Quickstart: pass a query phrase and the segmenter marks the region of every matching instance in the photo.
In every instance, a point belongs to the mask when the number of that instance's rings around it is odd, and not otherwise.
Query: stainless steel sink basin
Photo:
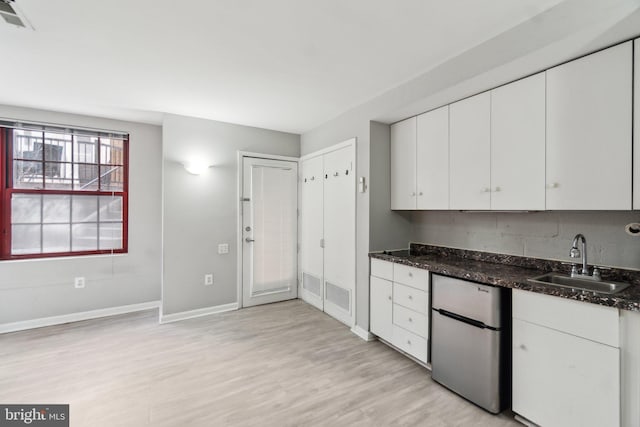
[[[605,280],[599,281],[568,276],[555,273],[549,273],[544,275],[528,279],[528,281],[535,283],[562,287],[591,292],[595,292],[607,294],[614,294],[623,290],[630,285],[626,283],[614,282]]]

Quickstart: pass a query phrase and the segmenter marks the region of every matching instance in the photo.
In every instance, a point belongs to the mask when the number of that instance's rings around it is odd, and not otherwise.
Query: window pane
[[[123,165],[124,163],[124,140],[120,139],[106,138],[101,138],[101,153],[100,164]]]
[[[99,196],[100,210],[100,221],[122,221],[123,216],[122,207],[122,197],[118,196]]]
[[[65,195],[43,195],[43,223],[69,223],[70,221],[71,196]]]
[[[39,160],[43,160],[43,154],[42,150],[43,146],[43,132],[29,131],[18,129],[13,129],[13,158],[30,160],[34,159]]]
[[[99,249],[122,249],[122,223],[101,223],[99,226],[100,236],[99,245]]]
[[[82,164],[74,165],[76,178],[74,188],[76,190],[98,191],[98,182],[99,180],[98,175],[99,167],[96,165]]]
[[[66,162],[72,162],[71,153],[71,135],[67,135],[58,133],[45,133],[44,150],[45,161]]]
[[[46,224],[42,226],[43,232],[43,252],[47,253],[52,252],[70,252],[70,224],[64,224],[62,225],[58,224],[52,225]]]
[[[40,253],[41,233],[41,225],[12,225],[12,236],[11,253],[15,255],[35,253]]]
[[[124,172],[122,166],[100,166],[101,176],[101,191],[114,191],[119,192],[123,191],[124,185]]]
[[[13,188],[32,188],[39,189],[43,187],[42,167],[43,163],[42,162],[20,161],[14,161],[13,180]]]
[[[72,163],[53,163],[45,162],[45,188],[49,189],[70,190],[72,189],[72,177],[71,173],[72,169]]]
[[[90,223],[86,224],[76,224],[72,225],[72,251],[81,251],[98,250],[98,245],[97,234],[98,228],[96,223]]]
[[[72,222],[76,223],[79,222],[97,222],[98,200],[97,196],[89,195],[91,196],[74,195],[72,199]]]
[[[38,194],[34,195],[28,194],[13,194],[11,200],[11,220],[12,224],[21,223],[40,223],[41,219],[41,196]]]
[[[91,163],[96,164],[98,161],[97,153],[98,139],[97,137],[93,137],[78,135],[76,135],[74,141],[74,162],[83,163]]]

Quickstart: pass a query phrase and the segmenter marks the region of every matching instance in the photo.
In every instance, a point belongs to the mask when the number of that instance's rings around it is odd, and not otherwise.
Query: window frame
[[[129,134],[118,134],[117,138],[123,140],[123,182],[122,191],[108,191],[100,190],[100,180],[98,186],[98,190],[56,189],[47,189],[45,185],[42,189],[22,188],[14,188],[13,181],[14,158],[13,151],[13,129],[33,130],[28,128],[7,126],[0,125],[0,198],[2,205],[0,212],[0,261],[98,255],[123,254],[128,253],[129,179]],[[12,214],[11,199],[14,194],[64,195],[109,196],[117,196],[122,197],[122,248],[116,249],[103,249],[21,254],[12,254]],[[72,145],[75,134],[73,130],[65,129],[58,129],[52,130],[48,128],[35,129],[43,132],[43,145],[45,140],[44,136],[46,132],[60,133],[72,136]],[[107,136],[102,132],[96,131],[98,153],[102,150],[101,139]],[[101,165],[99,158],[97,164],[99,178]],[[43,156],[43,175],[47,163]],[[84,163],[72,160],[71,165]],[[99,227],[99,222],[95,224]]]

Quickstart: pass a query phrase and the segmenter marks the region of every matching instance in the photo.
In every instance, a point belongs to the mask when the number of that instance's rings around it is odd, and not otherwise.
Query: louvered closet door
[[[319,156],[301,162],[300,186],[301,190],[301,210],[300,219],[301,241],[301,267],[302,277],[300,294],[303,300],[323,311],[323,299],[324,290],[323,281],[323,250],[321,242],[323,235],[323,183],[324,179],[323,166],[323,157]]]
[[[326,154],[324,160],[324,239],[325,243],[324,258],[324,311],[337,319],[350,326],[354,325],[355,271],[355,147],[352,145]]]

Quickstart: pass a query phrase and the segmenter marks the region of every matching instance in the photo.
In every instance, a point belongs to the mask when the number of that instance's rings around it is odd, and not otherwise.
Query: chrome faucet
[[[593,275],[590,274],[587,263],[587,254],[586,239],[583,234],[577,234],[574,238],[570,252],[570,258],[577,258],[582,257],[582,270],[578,271],[576,265],[572,263],[571,277],[577,277],[599,281],[601,280],[601,275],[599,267],[594,267]],[[581,249],[578,248],[578,243],[579,239],[581,243]]]
[[[583,276],[589,276],[589,273],[587,263],[587,257],[586,238],[581,234],[577,234],[574,238],[570,252],[570,258],[578,258],[582,256],[582,269],[579,274]],[[572,277],[578,275],[578,271],[575,267],[572,268],[571,275]],[[581,242],[582,248],[582,252],[577,246],[579,239]]]

